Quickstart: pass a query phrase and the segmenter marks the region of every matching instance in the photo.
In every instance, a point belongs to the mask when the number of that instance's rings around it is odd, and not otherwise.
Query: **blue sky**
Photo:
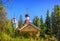
[[[30,18],[32,21],[35,16],[41,17],[42,15],[44,21],[46,18],[46,13],[48,8],[50,12],[50,16],[52,11],[53,11],[54,7],[54,5],[58,5],[56,4],[60,5],[60,0],[14,0],[14,1],[10,3],[12,4],[8,4],[12,6],[5,9],[9,10],[8,11],[8,16],[11,20],[15,15],[18,21],[21,14],[23,16],[23,20],[25,20],[25,14],[27,13],[26,8],[30,8],[28,10],[30,17]]]

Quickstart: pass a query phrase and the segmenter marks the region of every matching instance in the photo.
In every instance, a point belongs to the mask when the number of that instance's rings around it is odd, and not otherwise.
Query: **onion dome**
[[[26,14],[25,17],[30,17],[29,14]]]

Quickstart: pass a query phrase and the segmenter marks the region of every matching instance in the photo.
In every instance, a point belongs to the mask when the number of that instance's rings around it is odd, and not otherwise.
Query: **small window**
[[[30,27],[27,29],[31,30],[33,28]]]

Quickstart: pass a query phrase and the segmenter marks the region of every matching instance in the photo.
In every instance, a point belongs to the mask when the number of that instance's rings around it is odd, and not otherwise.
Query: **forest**
[[[26,33],[26,34],[19,33],[18,30],[14,29],[13,25],[10,19],[9,20],[8,13],[4,5],[5,3],[3,4],[2,1],[0,1],[0,41],[30,41],[30,38],[32,38],[32,40],[31,41],[35,41],[35,38],[36,38],[36,41],[60,41],[60,6],[59,5],[55,5],[52,12],[51,12],[51,16],[50,16],[50,11],[49,10],[46,10],[47,12],[46,12],[46,20],[45,21],[43,19],[42,16],[41,17],[36,16],[33,18],[33,21],[32,24],[33,24],[38,27],[41,28],[42,31],[41,31],[41,35],[37,38],[35,36],[32,37],[30,36]],[[23,23],[23,18],[22,18],[22,15],[20,15],[20,19],[19,22],[18,21],[19,24],[18,27],[20,27],[21,28],[22,26],[24,26],[24,23]],[[9,2],[9,1],[6,1]],[[44,22],[43,21],[44,21]]]

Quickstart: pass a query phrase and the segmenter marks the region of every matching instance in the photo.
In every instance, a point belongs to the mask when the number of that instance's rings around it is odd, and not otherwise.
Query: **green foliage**
[[[29,38],[31,36],[27,33],[24,33],[23,36],[25,38]]]
[[[41,15],[40,21],[41,23],[40,27],[43,28],[43,19]]]
[[[41,23],[39,17],[37,15],[33,20],[33,24],[40,28]]]
[[[60,38],[59,39],[60,35],[60,6],[56,5],[54,8],[54,10],[52,16],[52,22],[53,34],[55,34],[59,40]]]
[[[15,35],[12,33],[14,33],[12,24],[10,20],[9,20],[7,16],[7,12],[3,6],[0,6],[0,29],[1,37],[0,37],[2,40],[0,41],[5,41],[3,40],[8,41],[9,39],[9,37]],[[3,37],[4,37],[4,38],[3,39]],[[5,39],[5,37],[6,37],[6,38]]]
[[[0,30],[5,30],[5,26],[7,19],[7,13],[4,7],[2,6],[0,6]]]
[[[47,14],[46,21],[45,20],[47,31],[46,29],[46,34],[51,34],[50,31],[51,27],[50,26],[50,14],[49,10],[47,10]]]
[[[42,29],[41,34],[42,37],[45,37],[47,28],[46,29],[46,24],[44,23],[43,27],[40,29]]]
[[[5,32],[1,32],[0,35],[0,41],[10,41],[11,37],[7,34]]]

